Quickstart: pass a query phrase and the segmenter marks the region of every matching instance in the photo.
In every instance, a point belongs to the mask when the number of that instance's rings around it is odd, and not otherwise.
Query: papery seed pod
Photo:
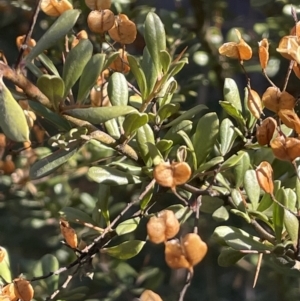
[[[278,111],[278,115],[282,122],[288,127],[294,130],[299,134],[300,132],[300,120],[294,110],[286,109],[282,109]]]
[[[169,187],[173,189],[178,185],[182,185],[188,181],[191,175],[191,169],[189,165],[185,162],[164,162],[159,164],[154,168],[153,172],[153,176],[158,184],[165,187]]]
[[[156,244],[158,244],[164,242],[166,239],[165,233],[166,229],[166,224],[164,220],[160,217],[152,216],[149,220],[147,224],[147,233],[150,241]]]
[[[273,170],[269,162],[265,161],[264,161],[260,163],[260,165],[255,169],[257,179],[259,184],[260,188],[264,190],[266,193],[273,194],[274,189],[273,176]]]
[[[288,93],[288,92],[285,91],[281,93],[280,98],[279,106],[279,110],[283,109],[287,109],[291,110],[294,109],[296,101],[295,97]]]
[[[166,239],[170,239],[177,235],[178,231],[179,233],[180,226],[179,222],[175,215],[173,211],[169,210],[163,210],[157,215],[164,220],[165,226],[165,237]]]
[[[0,149],[2,149],[6,147],[6,136],[2,133],[0,133]]]
[[[187,233],[183,238],[181,242],[182,247],[186,258],[192,267],[193,266],[197,265],[198,263],[202,261],[206,254],[208,249],[207,244],[202,240],[198,234],[194,233]]]
[[[300,140],[296,138],[291,137],[287,137],[286,140],[286,148],[288,155],[289,158],[292,163],[296,158],[300,157]]]
[[[159,295],[150,290],[146,290],[141,294],[140,299],[140,301],[162,301],[162,300]]]
[[[101,34],[107,31],[113,27],[114,26],[115,18],[113,12],[108,9],[106,9],[101,11],[97,11],[95,10],[90,12],[87,19],[88,26],[92,32]]]
[[[25,49],[24,53],[23,54],[23,55],[27,55],[30,51],[30,48],[33,48],[36,44],[36,41],[34,39],[30,39],[27,43],[27,45],[29,48]],[[20,50],[20,49],[24,42],[26,36],[24,35],[22,36],[18,36],[16,39],[16,44],[19,50]]]
[[[300,157],[300,140],[296,138],[279,136],[271,141],[270,145],[275,156],[276,157],[281,160],[293,162],[296,158]]]
[[[131,44],[136,39],[137,31],[135,23],[129,20],[127,16],[123,14],[118,14],[120,15],[116,16],[114,25],[108,32],[111,38],[115,41],[122,44],[122,45],[127,44]]]
[[[181,245],[177,239],[172,239],[174,240],[167,241],[165,244],[165,259],[168,266],[173,269],[183,268],[190,269],[191,267],[190,263],[187,260],[183,252]]]
[[[251,89],[251,90],[248,91],[248,95],[247,104],[248,108],[251,113],[255,118],[259,119],[262,113],[262,103],[260,97],[256,91]]]
[[[111,0],[85,0],[86,5],[92,10],[100,10],[109,9],[111,6]]]
[[[74,48],[77,44],[78,46],[79,41],[83,39],[88,39],[88,35],[86,31],[84,30],[82,30],[76,34],[76,38],[75,36],[71,44],[71,48]]]
[[[12,174],[15,170],[16,168],[14,162],[12,160],[11,156],[7,157],[4,161],[0,161],[0,169],[4,174],[8,175]]]
[[[76,248],[78,244],[77,235],[75,231],[72,227],[70,227],[68,222],[63,220],[60,220],[60,229],[63,236],[66,241],[67,244],[72,248]]]
[[[289,35],[290,36],[285,36],[280,40],[278,48],[276,48],[276,51],[280,53],[283,57],[289,60],[293,60],[300,64],[300,48],[297,39],[299,39],[295,36]]]
[[[11,301],[11,300],[8,295],[0,295],[0,301]]]
[[[32,126],[33,128],[34,122],[36,120],[36,116],[34,112],[30,111],[24,110],[24,115],[25,115],[28,126],[31,130]]]
[[[55,16],[55,17],[59,16],[64,12],[68,10],[73,9],[73,6],[69,1],[65,0],[42,0],[40,6],[41,10],[46,14],[49,16]]]
[[[107,106],[111,106],[111,104],[108,96],[107,87],[108,86],[106,82],[105,84],[100,87],[93,87],[90,93],[90,97],[92,106],[96,107],[103,106],[101,107]]]
[[[258,142],[261,146],[268,145],[272,139],[274,134],[274,132],[277,126],[277,123],[275,119],[271,117],[267,117],[269,118],[264,119],[260,126],[257,127],[256,132],[256,137]]]
[[[34,295],[34,291],[32,286],[30,282],[25,279],[21,278],[17,278],[13,280],[13,282],[15,289],[17,297],[23,301],[30,301],[33,297]]]
[[[5,295],[9,297],[10,301],[16,301],[20,298],[17,296],[17,292],[15,288],[14,283],[10,283],[6,285],[2,288],[2,295]]]
[[[262,69],[265,69],[267,66],[269,59],[269,43],[267,39],[265,38],[258,43],[259,47],[259,58],[260,64]]]
[[[110,64],[109,68],[110,68],[115,71],[120,72],[125,74],[129,72],[130,70],[130,68],[127,57],[127,52],[120,48],[119,51],[119,56],[117,56],[115,60]]]

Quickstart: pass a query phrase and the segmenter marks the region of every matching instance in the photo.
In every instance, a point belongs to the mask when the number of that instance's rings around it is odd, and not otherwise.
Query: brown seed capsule
[[[4,295],[8,296],[11,301],[16,301],[20,298],[17,296],[17,292],[15,288],[14,283],[10,283],[8,284],[2,288],[2,295]]]
[[[76,38],[75,36],[72,42],[71,47],[72,48],[73,48],[78,44],[80,40],[84,39],[88,39],[88,35],[86,31],[85,30],[81,30],[81,31],[77,33]]]
[[[0,295],[0,301],[11,301],[8,295]]]
[[[65,0],[42,0],[40,6],[40,7],[43,12],[49,16],[59,16],[64,12],[73,8],[72,4],[69,1]]]
[[[299,55],[300,50],[298,42],[298,37],[291,35],[287,36],[285,36],[280,40],[278,48],[275,50],[278,52],[285,58],[289,60],[293,60],[300,64],[300,53]]]
[[[0,161],[0,171],[1,169],[3,173],[8,175],[12,174],[15,170],[16,168],[14,162],[12,160],[11,156],[7,156],[9,157],[6,157],[4,161]]]
[[[119,51],[119,56],[113,61],[109,67],[110,68],[115,71],[120,72],[125,74],[129,72],[130,70],[130,69],[127,57],[127,52],[120,48]]]
[[[150,290],[146,290],[141,294],[140,299],[140,301],[162,301],[162,300],[159,295]]]
[[[265,161],[264,161],[260,163],[260,165],[255,169],[256,175],[259,185],[266,193],[273,194],[274,189],[273,176],[273,170],[269,162]]]
[[[166,239],[170,239],[174,237],[179,232],[180,226],[179,222],[175,215],[173,211],[169,210],[164,210],[159,213],[159,217],[163,219],[165,223],[166,228],[165,229],[165,237]]]
[[[174,240],[167,241],[165,244],[165,259],[168,266],[173,269],[183,268],[190,269],[191,267],[190,263],[189,263],[184,254],[184,252],[181,245],[177,239],[172,239]]]
[[[269,44],[268,40],[264,38],[264,39],[259,42],[259,57],[261,68],[264,69],[266,68],[269,60]]]
[[[156,244],[158,244],[164,242],[166,239],[165,233],[166,229],[166,225],[164,221],[161,217],[152,216],[149,220],[147,224],[147,233],[150,241]]]
[[[100,10],[109,9],[111,6],[111,0],[85,0],[86,5],[92,10]]]
[[[300,120],[294,110],[286,109],[282,109],[278,111],[278,115],[283,123],[288,127],[294,130],[299,134],[300,132]]]
[[[119,14],[115,19],[114,25],[108,32],[111,38],[115,41],[122,44],[122,45],[126,44],[130,44],[136,39],[137,31],[135,23],[129,20],[127,16],[123,14]]]
[[[296,139],[297,138],[279,136],[271,141],[270,145],[275,156],[276,157],[281,160],[288,161],[292,162],[293,161],[300,156],[300,140]]]
[[[194,233],[187,233],[183,238],[181,244],[186,258],[192,267],[193,266],[197,265],[198,263],[202,261],[206,254],[208,249],[207,244],[203,241],[202,240],[198,234]]]
[[[266,145],[268,145],[272,139],[274,134],[274,132],[277,126],[277,123],[275,119],[271,117],[267,117],[269,118],[264,119],[261,125],[257,127],[256,132],[256,137],[258,142],[261,146]]]
[[[22,278],[17,278],[13,280],[13,282],[15,289],[17,297],[23,301],[29,301],[33,298],[34,294],[34,291],[30,282]]]
[[[247,104],[249,110],[255,118],[259,119],[262,113],[262,105],[260,97],[256,91],[251,89],[251,90],[248,91],[248,95]]]
[[[90,12],[87,19],[88,26],[92,32],[101,34],[107,31],[113,27],[114,26],[115,18],[113,12],[108,9],[106,9],[101,11],[97,11],[95,10]]]
[[[60,229],[62,234],[68,245],[72,248],[76,248],[78,244],[77,235],[75,231],[72,227],[70,227],[68,222],[63,220],[60,220]]]
[[[36,45],[36,41],[34,39],[30,39],[27,43],[27,50],[26,48],[23,54],[23,55],[27,55],[30,51],[30,49],[34,47]],[[23,44],[25,40],[25,35],[21,36],[18,36],[16,39],[16,44],[19,50],[20,50],[20,49]]]

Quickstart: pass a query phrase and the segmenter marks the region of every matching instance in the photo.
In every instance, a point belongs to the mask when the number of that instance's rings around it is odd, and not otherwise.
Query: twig
[[[184,299],[184,297],[189,286],[190,286],[193,275],[193,273],[189,271],[187,275],[186,283],[182,290],[181,289],[180,295],[178,301],[183,301]]]
[[[261,226],[256,220],[252,219],[251,218],[251,223],[255,230],[259,233],[261,238],[268,241],[274,245],[276,244],[276,241],[274,236],[270,234],[262,227]]]
[[[263,253],[260,253],[258,256],[258,260],[257,264],[256,271],[253,284],[253,289],[256,285],[257,281],[259,274],[259,273],[261,266],[263,255]]]
[[[196,205],[194,210],[195,212],[194,229],[194,233],[198,234],[198,229],[200,213],[200,208],[202,204],[202,195],[199,195],[196,200]]]
[[[294,61],[291,61],[289,66],[287,72],[285,79],[284,84],[282,91],[283,92],[286,90],[288,82],[291,72],[293,68]]]

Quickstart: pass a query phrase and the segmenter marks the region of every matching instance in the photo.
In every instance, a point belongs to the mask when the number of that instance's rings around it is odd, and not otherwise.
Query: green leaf
[[[225,170],[229,168],[234,166],[239,163],[240,159],[241,160],[245,153],[245,151],[238,151],[238,153],[233,155],[225,161],[222,165],[221,170]]]
[[[273,204],[273,220],[275,235],[276,240],[279,242],[281,242],[283,226],[284,213],[284,209],[275,202]],[[283,188],[280,188],[277,192],[275,196],[276,200],[283,205],[285,204],[285,193]]]
[[[242,105],[239,92],[238,87],[236,83],[233,79],[229,78],[226,78],[224,84],[223,92],[225,101],[231,103],[236,110],[238,110],[241,114],[242,112]]]
[[[147,90],[147,86],[145,74],[141,66],[138,62],[135,57],[128,54],[127,57],[129,63],[130,69],[130,70],[134,76],[135,79],[138,85],[139,89],[141,93],[142,98],[144,99],[146,98],[148,94]]]
[[[36,45],[25,58],[26,62],[30,62],[45,50],[49,48],[55,44],[59,40],[63,37],[72,29],[76,22],[80,14],[80,10],[72,9],[73,10],[68,10],[61,14],[48,30],[44,34],[38,41]]]
[[[235,205],[237,209],[243,212],[246,212],[244,201],[243,197],[242,196],[241,191],[238,189],[233,189],[232,188],[231,193],[232,200]]]
[[[76,154],[79,149],[79,145],[75,142],[69,145],[69,150],[61,149],[60,149],[36,162],[31,166],[30,171],[30,176],[31,180],[40,178],[49,175],[66,162],[75,154]]]
[[[222,222],[228,220],[229,216],[229,214],[227,210],[224,206],[219,207],[218,209],[213,212],[212,216],[214,220],[218,222]]]
[[[86,213],[83,211],[76,208],[70,207],[64,207],[59,211],[60,215],[66,219],[67,221],[82,224],[83,222],[85,223],[89,223],[93,225],[96,225],[95,221]]]
[[[184,58],[179,61],[175,63],[173,63],[171,64],[169,69],[168,71],[167,78],[173,77],[174,76],[181,71],[182,68],[187,64],[188,64],[188,58]]]
[[[51,272],[57,271],[59,268],[59,263],[56,257],[51,254],[47,254],[43,256],[40,262],[41,264],[42,275],[46,275],[50,273]],[[50,293],[56,291],[54,290],[58,289],[59,279],[59,275],[52,275],[52,276],[45,279],[44,279],[46,283],[47,287],[47,291]]]
[[[287,231],[294,246],[296,247],[298,242],[298,241],[299,221],[297,217],[287,210],[285,208],[284,213],[284,218],[283,216],[284,224],[284,225]]]
[[[136,176],[134,176],[126,172],[123,172],[111,167],[103,166],[101,167],[91,167],[88,172],[87,174],[88,178],[98,183],[104,184],[112,186],[126,185],[131,184],[136,184],[141,182],[140,178]]]
[[[119,236],[122,235],[133,232],[137,227],[138,226],[140,221],[140,217],[136,217],[126,220],[118,225],[115,230],[116,232]]]
[[[128,102],[128,88],[127,81],[125,77],[122,73],[116,72],[115,71],[109,79],[108,85],[107,89],[109,98],[113,106],[126,106]]]
[[[77,103],[83,103],[92,88],[96,83],[97,79],[101,73],[103,69],[106,55],[98,53],[98,54],[93,55],[85,66],[82,72],[79,83],[79,88],[77,98]]]
[[[221,252],[218,257],[218,264],[222,267],[228,267],[233,265],[246,255],[230,247],[225,247],[223,248],[222,248]]]
[[[80,119],[85,120],[94,124],[99,124],[105,122],[109,120],[117,117],[126,115],[133,112],[136,112],[136,109],[132,107],[126,106],[111,106],[109,107],[99,107],[81,108],[68,110],[64,111],[65,113],[66,114],[74,117]]]
[[[224,158],[222,156],[219,156],[215,157],[208,161],[204,163],[198,168],[196,172],[199,173],[206,171],[209,169],[210,169],[215,166],[224,162]]]
[[[235,181],[235,187],[238,188],[242,186],[245,173],[249,169],[250,165],[250,157],[248,153],[246,152],[244,152],[242,157],[241,158],[238,162],[233,168],[234,177]]]
[[[8,283],[12,282],[11,268],[10,264],[10,260],[9,255],[6,249],[2,246],[1,245],[2,252],[6,253],[3,260],[0,263],[0,276]]]
[[[137,130],[136,137],[137,144],[142,158],[143,158],[144,163],[148,165],[146,166],[150,166],[152,165],[152,161],[150,161],[150,157],[147,143],[150,142],[153,144],[155,144],[154,134],[149,124],[146,124],[142,127],[141,127]]]
[[[155,166],[159,164],[164,161],[163,157],[156,146],[156,145],[150,142],[147,142],[148,149],[150,157],[152,160],[152,161]]]
[[[71,49],[66,58],[63,70],[63,74],[62,77],[65,83],[65,97],[67,96],[70,90],[82,74],[85,67],[91,58],[93,51],[93,46],[91,42],[87,39],[81,39],[75,47]]]
[[[229,118],[225,118],[221,123],[220,128],[220,134],[219,132],[220,138],[220,151],[222,156],[223,156],[229,152],[232,147],[237,135],[236,131],[234,129],[234,125],[230,119]]]
[[[236,215],[243,218],[248,224],[249,222],[250,224],[251,220],[248,214],[239,210],[235,209],[232,209],[229,211]]]
[[[145,22],[144,35],[145,41],[150,54],[153,61],[158,74],[161,74],[162,70],[162,65],[160,55],[160,51],[162,50],[166,50],[166,36],[164,26],[160,19],[155,13],[151,12],[150,11],[147,15]]]
[[[11,93],[4,83],[1,75],[0,80],[0,110],[1,114],[0,121],[0,126],[2,129],[4,134],[10,139],[16,142],[22,142],[29,141],[29,129],[23,109],[20,106],[17,102],[13,97]]]
[[[269,208],[270,208],[273,203],[273,201],[270,195],[270,194],[265,193],[262,198],[257,208],[257,210],[261,212],[265,211]],[[276,193],[279,189],[281,185],[281,182],[279,181],[274,181],[274,193],[276,196]]]
[[[154,182],[151,187],[143,197],[141,201],[140,202],[140,206],[141,210],[145,210],[147,207],[147,206],[151,200],[153,195],[155,184]],[[143,189],[140,191],[145,191],[143,190],[147,187],[143,186]]]
[[[240,124],[243,130],[244,126],[245,128],[246,122],[241,112],[236,109],[233,105],[233,104],[227,101],[220,101],[219,103],[226,112],[226,113],[232,117]]]
[[[206,213],[212,214],[214,212],[224,204],[224,202],[223,200],[219,198],[206,195],[204,196],[202,196],[201,203],[200,211]]]
[[[105,127],[106,130],[109,135],[115,139],[119,139],[121,136],[121,135],[118,123],[116,119],[110,119],[104,123]]]
[[[197,124],[196,131],[192,138],[193,143],[197,159],[197,163],[199,167],[203,162],[204,162],[206,158],[212,150],[218,135],[219,125],[219,120],[216,113],[208,113],[201,118]]]
[[[120,245],[115,246],[107,248],[104,248],[99,251],[102,253],[104,253],[116,258],[120,259],[125,260],[129,259],[135,256],[140,252],[143,247],[145,243],[145,241],[136,240],[132,240],[120,244]]]
[[[164,73],[168,73],[167,72],[170,66],[171,62],[171,57],[169,53],[165,50],[161,50],[159,53],[161,65],[162,65],[162,69]]]
[[[123,125],[124,133],[125,137],[128,137],[135,133],[137,130],[138,129],[148,123],[148,115],[145,113],[134,112],[132,113],[127,115],[124,120]]]
[[[47,57],[45,53],[40,53],[38,57],[42,64],[54,75],[58,77],[60,77],[60,75],[55,66],[50,58]]]
[[[171,140],[173,141],[173,145],[179,144],[182,140],[182,135],[181,137],[178,133],[181,131],[186,132],[184,133],[188,134],[191,132],[192,128],[192,121],[188,120],[182,120],[181,122],[171,127],[168,131],[163,138],[167,140]]]
[[[159,116],[159,120],[158,123],[162,123],[165,120],[171,116],[175,114],[179,111],[180,105],[179,103],[175,104],[171,103],[168,103],[159,108],[157,115]]]
[[[109,199],[111,194],[111,190],[109,185],[107,185],[99,184],[97,198],[98,196],[98,202],[97,200],[96,206],[101,213],[107,225],[111,224],[110,223],[110,216],[108,202],[109,204]]]
[[[260,196],[260,187],[258,183],[256,175],[255,170],[247,170],[244,176],[244,188],[249,199],[251,201],[252,207],[255,211],[257,209]]]
[[[44,74],[39,78],[37,82],[37,86],[48,98],[51,102],[56,111],[58,110],[59,106],[59,105],[63,99],[64,94],[65,90],[64,81],[60,78],[61,77]]]
[[[165,154],[169,151],[173,144],[173,141],[171,140],[162,139],[160,140],[156,143],[156,146],[160,152],[161,153],[164,155]]]
[[[107,59],[103,68],[103,70],[107,69],[115,60],[118,56],[119,58],[120,53],[117,51],[115,52],[114,52],[110,54],[109,55],[107,58]]]

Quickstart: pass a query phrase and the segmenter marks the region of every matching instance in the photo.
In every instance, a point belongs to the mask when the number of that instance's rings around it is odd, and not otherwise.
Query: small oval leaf
[[[101,249],[101,252],[109,255],[116,258],[124,260],[129,259],[135,256],[140,252],[143,247],[145,243],[145,241],[136,240],[132,240],[120,244],[120,245],[115,246]]]

